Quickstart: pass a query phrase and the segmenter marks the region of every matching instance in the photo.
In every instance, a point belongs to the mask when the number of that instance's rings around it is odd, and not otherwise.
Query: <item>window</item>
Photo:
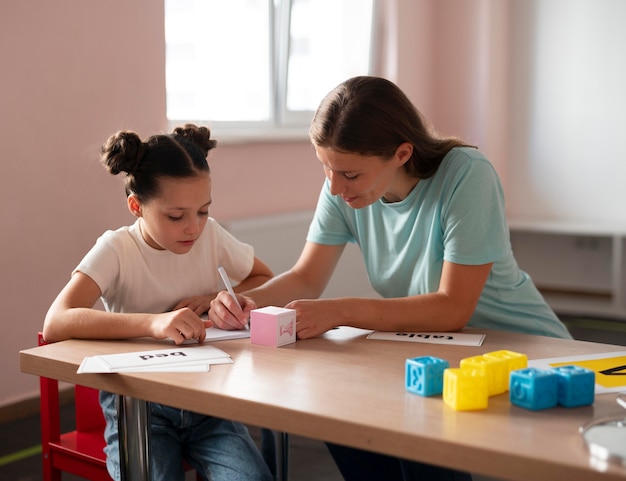
[[[324,95],[341,81],[356,75],[364,75],[370,73],[370,64],[373,0],[165,0],[167,116],[171,123],[178,124],[185,121],[207,122],[223,136],[229,132],[267,134],[283,136],[294,129],[300,136],[306,132],[313,112]]]

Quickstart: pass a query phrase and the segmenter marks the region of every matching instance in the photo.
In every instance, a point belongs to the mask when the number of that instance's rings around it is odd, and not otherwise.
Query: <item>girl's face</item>
[[[315,147],[317,156],[324,168],[325,174],[330,183],[330,191],[332,195],[339,195],[351,207],[356,209],[368,206],[382,198],[389,202],[397,202],[404,199],[417,183],[418,179],[409,177],[403,167],[404,163],[411,157],[413,150],[411,143],[403,143],[398,148],[392,159],[386,159],[376,156],[365,156],[360,154],[340,152],[327,148]]]
[[[184,254],[190,251],[202,232],[207,222],[211,200],[211,178],[209,173],[202,173],[197,176],[179,179],[168,177],[160,178],[160,194],[142,205],[134,195],[128,196],[128,206],[132,214],[141,218],[140,226],[142,235],[147,244],[158,250],[167,250],[177,254]]]

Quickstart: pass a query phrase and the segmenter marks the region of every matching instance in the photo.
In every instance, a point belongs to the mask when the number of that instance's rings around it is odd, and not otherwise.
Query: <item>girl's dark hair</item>
[[[425,118],[395,84],[383,78],[368,76],[359,76],[347,80],[336,87],[323,99],[314,116],[309,133],[312,143],[317,146],[343,152],[370,156],[379,156],[385,159],[391,159],[400,144],[407,142],[413,144],[413,153],[411,159],[404,166],[410,176],[425,179],[435,174],[443,158],[453,147],[469,146],[455,137],[439,138]]]
[[[110,137],[101,149],[101,160],[106,169],[112,174],[126,173],[125,188],[127,195],[135,194],[140,202],[147,202],[159,193],[159,185],[158,180],[162,177],[184,178],[197,176],[201,172],[211,172],[206,158],[209,151],[215,147],[217,142],[210,138],[210,131],[207,127],[188,124],[182,127],[178,127],[170,134],[153,135],[144,142],[134,131],[120,131]]]

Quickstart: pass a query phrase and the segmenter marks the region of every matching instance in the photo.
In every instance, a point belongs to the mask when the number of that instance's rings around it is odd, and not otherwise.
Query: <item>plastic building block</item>
[[[571,365],[555,367],[554,370],[558,375],[557,401],[559,405],[566,407],[578,407],[593,404],[595,392],[595,372],[579,366]]]
[[[488,358],[493,358],[502,359],[506,361],[508,368],[509,373],[515,370],[526,368],[528,360],[527,355],[520,353],[508,350],[500,350],[498,351],[491,351],[482,355]]]
[[[491,357],[481,355],[462,359],[460,362],[460,368],[464,370],[467,369],[479,371],[485,375],[487,379],[488,395],[490,396],[503,393],[508,390],[509,382],[509,372],[508,363],[505,358],[493,356]]]
[[[511,372],[510,377],[510,399],[511,403],[517,406],[531,410],[540,410],[555,407],[557,403],[558,376],[555,370],[551,369],[542,369],[530,367]]]
[[[263,308],[255,309],[250,312],[250,333],[251,343],[264,345],[274,347],[279,347],[296,342],[296,311],[293,309],[289,309],[272,306],[268,306]]]
[[[449,367],[448,361],[438,358],[430,356],[413,358],[406,359],[405,366],[406,375],[405,378],[405,386],[407,391],[423,396],[429,396],[441,394],[443,390],[443,382],[444,370]]]
[[[471,369],[449,368],[444,371],[444,376],[443,399],[446,404],[456,410],[475,410],[486,409],[488,405],[488,393],[487,378],[484,373],[479,370]]]

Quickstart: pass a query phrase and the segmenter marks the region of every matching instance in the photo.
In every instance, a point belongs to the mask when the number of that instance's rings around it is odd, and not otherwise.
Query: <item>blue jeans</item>
[[[246,427],[240,423],[151,403],[151,465],[153,481],[184,481],[183,459],[206,478],[211,481],[272,481],[273,477],[269,469]],[[105,437],[106,443],[107,468],[113,480],[120,481],[119,442],[117,424],[116,395],[110,393],[100,392],[100,401],[106,421]]]

